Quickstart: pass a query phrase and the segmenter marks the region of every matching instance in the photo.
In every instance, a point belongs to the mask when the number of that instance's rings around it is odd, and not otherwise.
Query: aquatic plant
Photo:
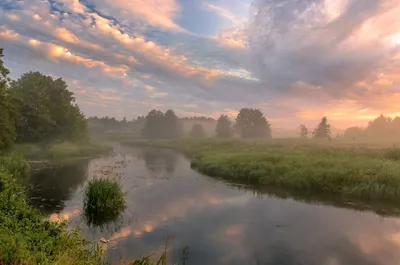
[[[118,181],[119,180],[113,179],[99,178],[90,180],[87,184],[84,191],[84,215],[88,224],[96,226],[100,226],[116,219],[119,215],[125,208],[125,204],[126,206],[124,195],[121,186]]]

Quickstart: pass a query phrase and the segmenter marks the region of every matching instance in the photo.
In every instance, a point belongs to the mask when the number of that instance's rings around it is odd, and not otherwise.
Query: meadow
[[[375,199],[396,200],[400,198],[400,150],[394,142],[380,142],[368,143],[331,140],[287,139],[265,140],[221,139],[191,139],[158,140],[154,141],[138,140],[123,141],[123,144],[138,146],[150,146],[178,150],[189,156],[193,168],[207,175],[232,180],[237,182],[254,184],[261,186],[271,186],[302,191],[310,191],[331,194],[339,194],[345,196],[361,198],[367,200]]]

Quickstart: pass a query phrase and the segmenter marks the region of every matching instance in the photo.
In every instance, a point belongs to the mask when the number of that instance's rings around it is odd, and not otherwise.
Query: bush
[[[117,180],[103,179],[94,179],[89,181],[85,188],[84,195],[84,214],[87,221],[89,225],[100,226],[116,219],[119,215],[125,208],[125,199],[120,185]]]

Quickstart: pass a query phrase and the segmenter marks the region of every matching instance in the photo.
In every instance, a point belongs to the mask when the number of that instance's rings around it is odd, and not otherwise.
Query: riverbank
[[[16,144],[14,148],[11,152],[11,155],[18,156],[22,156],[30,158],[40,159],[59,160],[80,158],[91,157],[103,154],[109,153],[112,149],[112,147],[108,145],[96,142],[74,143],[76,142],[57,142],[48,145],[32,144]]]
[[[103,260],[102,254],[99,248],[94,248],[89,243],[82,239],[77,232],[68,232],[66,223],[57,223],[48,221],[35,209],[29,206],[27,202],[24,190],[16,183],[16,178],[24,176],[28,171],[29,166],[26,160],[20,158],[14,159],[10,158],[0,158],[0,264],[7,264],[83,264],[106,264]]]
[[[82,265],[106,265],[111,264],[105,260],[101,246],[95,242],[91,243],[83,239],[78,230],[72,231],[68,229],[66,221],[62,222],[51,222],[36,209],[29,205],[26,196],[25,191],[21,186],[17,184],[17,179],[25,177],[29,174],[29,165],[26,159],[22,157],[0,156],[0,264],[19,264],[34,265],[38,264],[57,265],[67,264]],[[140,259],[128,262],[121,262],[118,264],[141,264],[145,265],[160,264],[166,264],[167,250],[165,249],[161,256],[156,259],[153,255],[144,257]]]
[[[200,172],[210,176],[259,185],[265,185],[294,190],[319,192],[361,198],[367,200],[373,199],[396,200],[400,198],[400,149],[394,148],[392,144],[366,144],[347,142],[337,142],[291,139],[266,141],[256,140],[184,139],[176,139],[172,140],[148,141],[143,140],[137,141],[126,141],[122,143],[134,146],[150,146],[162,148],[168,148],[180,151],[191,157],[192,167]]]

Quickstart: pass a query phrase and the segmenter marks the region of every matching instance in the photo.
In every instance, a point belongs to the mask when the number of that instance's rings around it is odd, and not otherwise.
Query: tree
[[[327,123],[327,118],[325,117],[323,117],[321,121],[317,127],[315,129],[313,133],[315,139],[322,139],[324,138],[329,139],[331,138],[331,131],[330,129],[331,127],[332,126]]]
[[[354,126],[356,127],[350,127],[346,129],[343,135],[344,138],[349,139],[354,139],[352,140],[358,139],[363,137],[364,131],[362,128],[358,127]]]
[[[221,115],[217,121],[216,130],[216,135],[217,137],[226,138],[232,137],[233,133],[233,131],[231,125],[232,123],[230,119],[225,115]]]
[[[235,128],[238,132],[243,138],[258,137],[262,137],[271,138],[271,126],[263,115],[263,113],[258,109],[248,108],[244,108],[240,110],[239,115],[237,115]]]
[[[75,103],[75,98],[73,92],[69,91],[64,80],[60,78],[54,80],[51,76],[47,76],[38,72],[30,72],[22,75],[17,81],[12,84],[12,89],[18,100],[18,107],[19,115],[16,124],[18,141],[27,142],[49,141],[58,139],[65,140],[74,140],[85,139],[88,137],[87,128],[87,122],[79,107]]]
[[[190,135],[192,137],[197,138],[201,138],[205,137],[205,134],[202,124],[194,124],[191,130]]]
[[[307,127],[303,124],[301,124],[300,127],[300,138],[306,139],[307,137],[308,139],[308,135],[309,133]]]
[[[164,128],[163,129],[164,123],[164,113],[158,110],[151,110],[147,115],[145,119],[146,119],[145,125],[143,131],[143,136],[147,138],[153,139],[160,138],[162,137]]]
[[[3,57],[3,49],[0,49],[0,149],[7,149],[11,147],[14,142],[16,137],[15,130],[15,123],[13,113],[13,107],[14,109],[13,103],[12,96],[8,85],[9,81],[8,77],[9,71],[5,66],[1,58]]]
[[[178,118],[173,110],[168,110],[165,112],[164,119],[164,136],[167,138],[171,138],[178,137],[181,133],[181,129]]]

